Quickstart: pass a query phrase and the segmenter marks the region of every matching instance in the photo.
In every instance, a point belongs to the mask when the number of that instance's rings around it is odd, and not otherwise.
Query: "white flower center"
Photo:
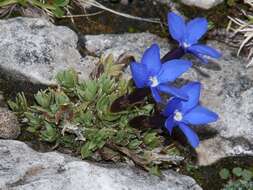
[[[203,55],[201,56],[205,59],[210,59],[211,57],[207,55]]]
[[[184,48],[189,48],[190,46],[191,45],[184,42],[183,45]]]
[[[149,78],[150,82],[151,80],[151,87],[155,87],[159,85],[159,83],[157,77],[153,76],[152,76],[150,77]]]
[[[177,110],[174,112],[174,120],[176,121],[180,121],[184,118],[183,117],[182,113]]]

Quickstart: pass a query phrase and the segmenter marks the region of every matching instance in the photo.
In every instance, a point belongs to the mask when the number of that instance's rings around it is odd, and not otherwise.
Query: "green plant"
[[[127,157],[146,170],[159,175],[159,165],[170,162],[175,162],[182,160],[175,146],[169,147],[163,145],[164,137],[158,134],[155,130],[149,129],[149,130],[133,128],[129,125],[129,121],[134,118],[141,115],[148,116],[152,114],[154,109],[154,105],[149,103],[146,99],[138,104],[128,106],[125,110],[117,112],[111,112],[111,106],[115,100],[132,91],[133,87],[131,82],[122,79],[121,72],[123,65],[114,62],[112,55],[101,61],[97,69],[99,72],[94,74],[96,78],[84,81],[79,81],[77,72],[72,69],[64,71],[58,73],[56,77],[58,84],[58,88],[51,88],[41,91],[34,95],[35,101],[32,106],[28,106],[25,98],[23,94],[19,94],[15,101],[9,101],[9,106],[20,116],[23,121],[26,121],[26,130],[33,134],[35,138],[60,146],[71,148],[74,152],[78,152],[83,159],[95,159],[94,155],[100,155],[101,159],[116,161]],[[159,146],[159,151],[156,150]]]
[[[237,189],[244,190],[252,190],[253,188],[253,184],[252,180],[253,176],[253,172],[251,170],[245,169],[238,167],[236,167],[231,170],[231,171],[225,168],[222,169],[219,173],[221,179],[226,180],[226,184],[224,188],[222,189],[227,190],[239,190]]]
[[[28,104],[25,96],[24,93],[19,93],[15,99],[15,101],[9,101],[7,102],[10,108],[15,112],[21,113],[27,111],[28,108]]]
[[[236,6],[236,5],[238,2],[238,0],[228,0],[226,1],[227,5],[232,6]]]
[[[44,12],[45,13],[49,14],[50,16],[61,17],[65,14],[65,10],[70,3],[70,1],[68,0],[0,0],[0,8],[3,10],[1,11],[3,15],[8,14],[8,12],[12,10],[12,7],[17,5],[25,9],[26,8],[31,7],[34,9],[36,9]]]

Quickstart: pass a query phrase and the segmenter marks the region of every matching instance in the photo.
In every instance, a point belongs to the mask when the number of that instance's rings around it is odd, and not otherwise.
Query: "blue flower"
[[[178,89],[170,85],[175,79],[188,70],[192,66],[191,62],[184,60],[172,60],[161,64],[160,57],[160,50],[158,44],[153,44],[150,48],[145,51],[141,61],[141,63],[133,62],[130,65],[131,70],[133,79],[137,88],[151,87],[150,88],[153,96],[156,102],[161,102],[162,100],[160,94],[162,92],[173,95],[179,98],[187,99],[187,96]]]
[[[208,23],[206,19],[204,18],[196,18],[186,23],[185,22],[183,18],[172,12],[169,12],[167,18],[169,30],[171,35],[174,40],[178,41],[179,44],[185,51],[194,55],[198,58],[204,63],[208,62],[206,58],[207,57],[217,58],[221,57],[221,54],[216,50],[206,45],[200,44],[198,44],[198,40],[207,32],[208,28]]]
[[[177,98],[172,98],[168,103],[163,113],[163,115],[167,118],[165,124],[166,129],[168,130],[171,135],[174,127],[177,126],[180,128],[187,138],[189,143],[195,148],[199,143],[199,139],[197,135],[188,125],[201,125],[216,121],[218,119],[218,115],[215,113],[200,105],[199,102],[200,93],[201,85],[199,82],[192,82],[183,86],[180,90],[181,90],[188,95],[188,101],[183,101]]]

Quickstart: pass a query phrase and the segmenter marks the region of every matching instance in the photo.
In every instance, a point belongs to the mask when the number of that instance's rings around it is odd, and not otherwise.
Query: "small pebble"
[[[21,132],[21,128],[17,118],[15,114],[7,109],[7,108],[0,107],[0,138],[7,139],[15,139],[19,136]]]

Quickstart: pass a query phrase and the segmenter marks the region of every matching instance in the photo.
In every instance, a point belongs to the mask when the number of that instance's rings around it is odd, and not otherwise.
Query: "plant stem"
[[[145,171],[149,171],[149,168],[146,166],[150,163],[144,159],[138,156],[137,154],[130,150],[124,147],[121,147],[111,142],[109,142],[106,144],[109,148],[113,148],[112,149],[117,151],[123,154],[129,158],[138,166],[145,170]]]
[[[170,51],[164,56],[163,57],[161,60],[162,63],[164,63],[171,60],[176,59],[178,59],[182,57],[185,53],[184,49],[182,47],[178,47],[180,48],[174,49]]]

